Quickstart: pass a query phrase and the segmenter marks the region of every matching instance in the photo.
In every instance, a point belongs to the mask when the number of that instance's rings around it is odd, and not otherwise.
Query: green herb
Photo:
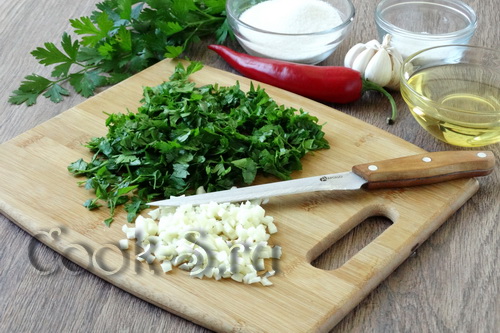
[[[106,203],[112,217],[116,207],[125,204],[129,222],[152,200],[193,193],[201,185],[209,192],[252,183],[257,174],[272,175],[280,179],[289,179],[292,171],[301,169],[301,159],[307,152],[329,147],[317,119],[304,111],[279,105],[260,87],[256,88],[252,85],[248,92],[243,92],[238,84],[228,87],[209,85],[198,87],[188,79],[189,75],[203,68],[201,63],[193,62],[186,68],[180,63],[168,81],[157,87],[144,87],[142,105],[136,113],[110,114],[106,121],[108,132],[106,136],[91,139],[86,145],[94,154],[89,162],[80,159],[69,165],[68,170],[75,175],[87,177],[80,184],[95,193],[95,198],[89,199],[84,205],[90,209],[98,209],[100,200]],[[111,218],[106,220],[107,225],[112,222]]]
[[[17,90],[13,91],[9,99],[9,103],[32,105],[36,103],[38,96],[42,95],[57,103],[70,94],[69,87],[86,98],[92,96],[97,88],[114,84],[140,71],[165,58],[175,58],[182,54],[189,45],[198,41],[205,36],[214,36],[218,42],[224,41],[230,33],[225,16],[225,0],[149,0],[145,1],[125,0],[106,0],[96,5],[97,9],[90,16],[70,20],[75,35],[81,39],[73,40],[67,32],[63,34],[60,47],[51,42],[45,43],[43,47],[36,48],[31,54],[44,66],[54,66],[49,79],[36,74],[27,75]]]

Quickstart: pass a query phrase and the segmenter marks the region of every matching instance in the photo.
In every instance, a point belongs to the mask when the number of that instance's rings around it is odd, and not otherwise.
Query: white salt
[[[272,32],[289,34],[296,33],[311,33],[324,31],[342,23],[342,21],[337,10],[329,4],[320,0],[271,0],[269,1],[261,2],[242,13],[240,20],[249,25]]]
[[[340,25],[343,21],[338,10],[328,3],[320,0],[270,0],[259,3],[243,12],[240,17],[241,21],[255,28],[284,35],[270,35],[254,30],[242,28],[240,42],[251,53],[272,58],[298,62],[315,63],[323,60],[341,42],[341,31],[327,32],[332,28]],[[290,34],[303,34],[324,32],[315,36],[286,36]]]

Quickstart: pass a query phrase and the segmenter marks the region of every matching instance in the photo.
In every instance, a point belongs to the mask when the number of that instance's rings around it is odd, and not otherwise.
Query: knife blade
[[[372,189],[402,187],[432,184],[462,178],[484,176],[492,172],[495,162],[495,157],[491,151],[444,151],[438,152],[426,153],[368,163],[360,164],[353,166],[351,171],[310,177],[271,183],[187,196],[172,197],[168,199],[147,203],[151,206],[178,206],[187,204],[196,205],[212,202],[236,202],[317,191]]]

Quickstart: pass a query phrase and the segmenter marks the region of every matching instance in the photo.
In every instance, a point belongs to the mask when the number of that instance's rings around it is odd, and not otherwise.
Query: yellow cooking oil
[[[464,64],[453,64],[433,67],[417,71],[408,80],[408,85],[422,96],[418,97],[406,86],[402,84],[401,91],[402,95],[416,119],[427,131],[437,138],[452,145],[467,147],[476,147],[495,143],[500,141],[500,75],[497,68],[480,68]]]

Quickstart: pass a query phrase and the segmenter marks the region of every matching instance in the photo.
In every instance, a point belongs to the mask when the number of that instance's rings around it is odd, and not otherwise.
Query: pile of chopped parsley
[[[94,154],[90,161],[79,159],[68,166],[68,171],[77,176],[83,176],[87,179],[78,183],[94,193],[94,197],[83,203],[88,209],[95,209],[105,203],[110,210],[111,217],[104,221],[108,226],[112,221],[116,206],[124,204],[130,222],[151,201],[185,194],[190,195],[201,185],[208,192],[252,184],[257,174],[274,176],[282,180],[290,179],[291,171],[302,169],[301,158],[308,152],[329,147],[317,118],[303,111],[277,104],[262,88],[251,85],[249,92],[242,91],[238,83],[227,88],[212,84],[199,87],[189,80],[189,75],[201,69],[203,65],[198,62],[192,62],[186,67],[179,63],[169,81],[154,87],[144,87],[142,104],[137,111],[124,114],[109,114],[106,123],[109,132],[103,137],[92,138],[86,145]]]

